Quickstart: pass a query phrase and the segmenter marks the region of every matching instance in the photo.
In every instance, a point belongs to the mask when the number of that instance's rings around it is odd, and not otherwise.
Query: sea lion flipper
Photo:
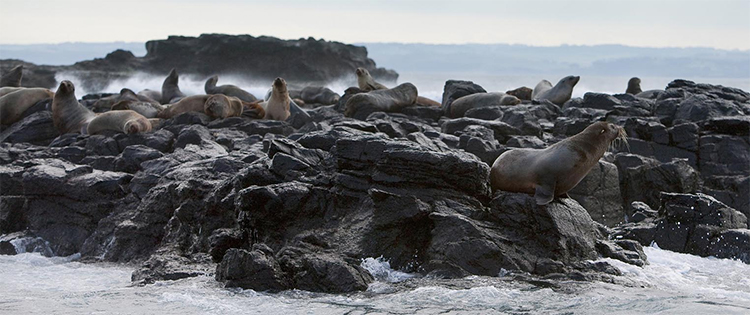
[[[553,200],[555,187],[554,183],[550,185],[548,184],[541,183],[536,185],[535,192],[534,196],[538,205],[545,205],[549,203]]]

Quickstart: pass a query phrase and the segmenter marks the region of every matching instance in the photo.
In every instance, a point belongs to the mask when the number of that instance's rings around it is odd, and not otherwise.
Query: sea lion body
[[[206,82],[204,86],[205,93],[210,95],[217,94],[224,94],[224,95],[238,98],[243,101],[248,102],[253,102],[258,99],[252,94],[234,85],[225,85],[217,86],[216,84],[218,81],[218,76],[211,76]]]
[[[367,92],[377,90],[381,90],[388,89],[386,86],[375,81],[370,74],[366,69],[359,67],[361,68],[357,68],[355,72],[357,77],[358,85],[361,90]]]
[[[6,73],[0,76],[0,87],[21,87],[21,83],[23,75],[23,65],[18,65]]]
[[[72,133],[81,133],[89,122],[97,116],[93,112],[80,104],[75,96],[75,89],[73,84],[67,80],[63,80],[54,95],[52,104],[53,122],[54,126],[61,134]]]
[[[0,87],[0,97],[11,93],[17,91],[24,89],[26,89],[23,87]]]
[[[527,148],[510,150],[503,153],[494,161],[490,173],[490,180],[493,190],[500,190],[533,194],[538,204],[543,205],[551,202],[553,198],[565,194],[578,184],[598,162],[614,139],[626,139],[624,129],[616,125],[604,122],[598,122],[589,126],[583,131],[544,149],[531,149]]]
[[[520,100],[514,96],[499,92],[494,92],[490,93],[477,93],[464,96],[457,99],[453,102],[450,108],[450,117],[453,118],[463,117],[466,112],[470,109],[475,108],[495,106],[507,106],[521,104]]]
[[[178,85],[179,79],[178,75],[175,69],[173,68],[165,79],[162,85],[161,96],[161,100],[160,100],[162,104],[168,104],[178,102],[180,99],[185,98],[186,94],[182,93]]]
[[[638,77],[634,77],[630,79],[629,79],[627,87],[625,93],[635,95],[640,93],[643,92],[640,85],[641,81]]]
[[[568,76],[563,78],[553,87],[549,89],[545,89],[547,84],[543,84],[543,81],[539,83],[543,85],[537,93],[536,87],[533,93],[533,99],[538,101],[547,100],[557,105],[561,106],[571,98],[574,86],[579,82],[580,78],[579,76]]]
[[[171,118],[182,113],[191,111],[198,112],[204,112],[205,101],[212,95],[195,95],[186,97],[173,104],[166,106],[164,110],[160,112],[157,116],[158,118],[167,119]]]
[[[144,90],[138,92],[137,94],[139,97],[139,99],[146,98],[151,99],[157,101],[161,100],[162,96],[161,92],[148,89],[144,89]]]
[[[132,110],[116,110],[99,114],[89,122],[86,129],[88,134],[96,135],[106,130],[121,132],[127,134],[139,133],[144,132],[148,132],[152,130],[152,124],[149,119]]]
[[[345,105],[345,116],[351,117],[360,110],[365,109],[372,111],[384,111],[386,112],[399,110],[405,107],[415,105],[418,94],[417,88],[412,84],[407,82],[390,89],[376,90],[366,93],[355,94],[348,99]]]
[[[330,89],[325,87],[319,87],[309,86],[302,89],[299,94],[300,98],[304,101],[304,103],[329,105],[337,103],[341,96],[334,92]]]
[[[550,81],[543,79],[536,85],[532,91],[531,97],[532,101],[534,99],[540,94],[552,88],[552,85]]]
[[[276,78],[273,83],[272,88],[272,92],[266,103],[265,110],[265,119],[284,121],[291,115],[290,110],[290,105],[291,99],[288,92],[285,80],[281,78]]]
[[[5,125],[10,125],[18,121],[22,118],[25,111],[39,102],[54,97],[54,93],[48,89],[42,88],[21,88],[13,92],[0,97],[0,124]]]
[[[415,102],[417,106],[429,106],[438,107],[442,106],[442,104],[438,102],[428,98],[420,96],[417,96],[417,98]]]
[[[135,101],[131,100],[123,100],[111,106],[111,110],[132,110],[138,113],[147,118],[154,118],[158,117],[158,114],[166,108],[163,105],[156,103],[143,102],[139,100]]]

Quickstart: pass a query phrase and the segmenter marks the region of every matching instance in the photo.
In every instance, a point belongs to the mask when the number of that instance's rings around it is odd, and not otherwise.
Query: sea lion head
[[[274,80],[273,85],[273,89],[275,92],[282,93],[287,93],[287,86],[285,80],[282,78],[278,77]]]
[[[624,128],[614,124],[605,122],[597,122],[589,126],[583,131],[579,134],[590,139],[594,141],[605,143],[609,146],[614,140],[623,141],[627,144],[627,140],[626,139],[627,135]]]
[[[215,75],[207,79],[206,84],[206,86],[216,86],[216,85],[218,81],[218,77],[219,76]]]
[[[179,84],[178,83],[178,79],[179,77],[177,73],[175,68],[172,68],[164,82],[165,83]]]
[[[133,102],[128,100],[122,100],[124,101],[120,101],[115,104],[111,106],[111,110],[129,110],[130,108],[129,104]]]
[[[640,86],[641,80],[637,77],[631,77],[633,78],[629,79],[628,84],[629,88],[631,86]]]
[[[146,119],[133,119],[126,122],[124,128],[123,132],[126,134],[131,134],[151,131],[152,126],[150,121]]]
[[[568,76],[566,77],[565,77],[559,81],[558,85],[563,84],[564,84],[572,88],[573,87],[579,82],[580,78],[580,76]]]
[[[358,67],[355,72],[358,77],[365,77],[370,76],[369,71],[361,67]]]
[[[207,99],[204,105],[204,112],[211,117],[224,119],[231,115],[230,105],[227,96],[221,94],[217,94],[212,96]]]
[[[65,95],[74,93],[75,92],[75,88],[72,82],[67,80],[63,80],[60,84],[57,90],[58,93],[65,94]]]

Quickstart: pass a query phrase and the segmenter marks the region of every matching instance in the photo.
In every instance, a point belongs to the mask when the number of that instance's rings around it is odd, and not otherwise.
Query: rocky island
[[[447,80],[441,106],[408,106],[396,112],[364,111],[344,116],[346,101],[357,91],[347,90],[335,105],[316,106],[283,122],[236,117],[212,120],[201,112],[187,112],[166,120],[152,132],[135,134],[111,133],[99,135],[58,134],[51,113],[42,106],[0,132],[0,251],[6,255],[22,251],[42,251],[49,255],[67,256],[80,253],[82,260],[134,264],[133,281],[140,284],[210,274],[227,286],[272,291],[295,289],[336,293],[365,290],[374,277],[360,265],[364,258],[383,256],[394,269],[445,278],[515,274],[535,284],[567,279],[615,282],[620,270],[597,258],[608,257],[641,267],[649,262],[641,247],[655,243],[665,249],[705,256],[738,259],[750,264],[750,231],[747,224],[750,206],[750,93],[733,88],[676,79],[652,99],[626,94],[587,93],[560,106],[547,101],[524,101],[517,105],[473,108],[457,119],[444,115],[452,102],[460,97],[487,91],[471,81]],[[137,71],[167,72],[170,68],[206,75],[224,71],[254,71],[260,76],[288,75],[310,83],[347,74],[364,65],[376,77],[395,79],[396,73],[375,67],[363,48],[311,40],[282,41],[266,38],[203,35],[197,38],[176,37],[147,43],[148,54],[141,59],[122,51],[62,69],[28,66],[31,85],[50,87],[44,73],[85,69],[92,72],[92,83]],[[602,119],[620,125],[627,131],[629,147],[614,147],[573,191],[547,205],[538,206],[531,195],[490,190],[489,166],[504,151],[515,148],[541,148],[557,142]],[[281,59],[256,60],[242,52],[266,52]],[[295,48],[306,45],[305,54],[322,54],[293,59]],[[90,104],[102,95],[82,96],[81,104]],[[283,46],[290,55],[277,52]]]

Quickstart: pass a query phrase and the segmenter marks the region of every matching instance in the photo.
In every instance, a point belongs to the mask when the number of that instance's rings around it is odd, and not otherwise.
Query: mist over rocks
[[[85,90],[99,91],[115,80],[122,80],[141,72],[160,76],[165,75],[174,67],[182,75],[192,75],[204,77],[219,74],[231,75],[253,81],[270,82],[277,77],[283,77],[291,84],[305,84],[320,85],[341,79],[354,81],[354,70],[359,67],[367,69],[374,78],[388,82],[395,82],[399,75],[395,71],[376,67],[375,62],[369,58],[365,47],[311,38],[295,40],[283,40],[265,36],[255,37],[248,35],[203,34],[197,37],[171,36],[163,40],[154,40],[146,42],[146,55],[138,58],[129,51],[118,49],[101,58],[77,62],[73,65],[59,66],[38,65],[11,59],[0,60],[0,73],[4,73],[19,63],[24,65],[24,75],[23,86],[54,88],[57,82],[55,76],[64,73],[75,74],[81,81]]]
[[[101,135],[55,134],[49,112],[42,108],[0,132],[0,234],[4,241],[42,238],[53,255],[81,254],[83,260],[125,263],[137,266],[131,277],[135,284],[208,275],[227,286],[272,292],[290,289],[337,293],[365,290],[375,279],[361,264],[364,258],[383,256],[394,269],[442,278],[456,278],[471,275],[496,276],[510,271],[546,281],[590,280],[616,282],[620,271],[598,257],[607,257],[640,267],[649,263],[641,247],[656,242],[661,247],[682,252],[747,260],[749,198],[750,142],[747,137],[750,93],[737,89],[676,79],[655,99],[593,93],[558,106],[547,101],[525,101],[519,105],[482,107],[469,110],[464,117],[448,118],[443,108],[416,106],[364,113],[354,118],[344,116],[346,99],[359,92],[352,87],[333,105],[317,104],[306,111],[309,117],[293,116],[285,122],[236,117],[213,120],[203,113],[187,112],[165,120],[153,132],[138,134],[106,133]],[[546,206],[538,206],[531,195],[490,190],[490,165],[503,152],[518,148],[542,148],[562,140],[601,119],[624,126],[630,146],[615,146],[566,198],[558,198]],[[486,90],[470,81],[449,80],[444,91],[445,100]],[[122,51],[107,57],[134,64],[145,62]],[[170,44],[188,45],[200,39],[176,38]],[[90,95],[85,107],[102,95]]]

